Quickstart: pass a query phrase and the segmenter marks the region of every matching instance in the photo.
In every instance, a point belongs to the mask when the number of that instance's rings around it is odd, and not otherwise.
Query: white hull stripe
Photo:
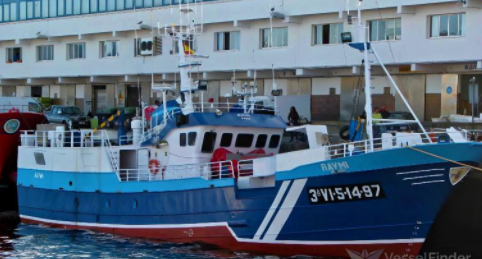
[[[392,244],[399,244],[422,243],[426,240],[422,238],[414,239],[403,239],[381,240],[365,240],[343,241],[305,241],[287,240],[273,241],[257,240],[242,238],[238,238],[226,222],[209,223],[187,224],[168,224],[146,225],[132,225],[110,224],[87,223],[51,220],[35,217],[20,215],[21,218],[24,219],[53,224],[68,226],[89,227],[123,229],[177,229],[194,228],[217,227],[225,227],[230,231],[232,235],[238,242],[249,243],[272,244],[311,245],[359,245]]]
[[[437,174],[435,175],[428,175],[420,176],[412,177],[408,177],[403,179],[404,181],[407,180],[413,180],[418,179],[429,178],[438,177],[442,177],[445,175],[441,174]]]
[[[412,174],[419,173],[427,172],[436,171],[445,171],[445,169],[441,168],[437,169],[429,169],[425,170],[411,171],[407,172],[395,173],[398,175]]]
[[[444,180],[435,180],[433,181],[428,181],[422,182],[412,183],[412,185],[420,185],[427,184],[438,183],[442,183],[446,181]]]
[[[263,240],[272,241],[276,240],[278,236],[289,217],[300,196],[301,193],[308,179],[299,179],[294,181],[292,186],[288,193],[288,194],[270,226],[266,234],[264,235]]]
[[[272,204],[265,217],[257,231],[254,237],[255,240],[260,240],[260,238],[274,214],[280,203],[291,181],[283,181],[283,182]]]

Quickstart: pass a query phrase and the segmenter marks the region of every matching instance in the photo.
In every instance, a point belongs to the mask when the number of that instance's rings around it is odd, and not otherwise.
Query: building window
[[[240,50],[240,33],[239,31],[236,31],[232,32],[219,32],[215,33],[216,46],[215,50],[217,51],[234,50]]]
[[[232,142],[233,134],[231,133],[223,133],[221,139],[220,146],[223,147],[230,147]]]
[[[254,140],[254,135],[252,134],[238,134],[236,139],[235,146],[236,147],[245,148],[249,148],[252,146],[253,138]]]
[[[183,45],[187,45],[192,51],[197,52],[197,41],[195,38],[194,40],[184,41]],[[173,40],[172,43],[172,48],[171,53],[172,55],[176,55],[179,54],[179,47],[178,42],[177,40]],[[190,55],[189,54],[186,50],[185,53],[186,55]]]
[[[431,17],[431,37],[448,37],[465,36],[465,12],[460,14],[453,14],[439,15],[435,15]]]
[[[114,57],[118,57],[119,55],[119,41],[102,41],[100,42],[101,52],[101,57],[103,58]]]
[[[261,47],[264,48],[288,47],[288,29],[287,27],[283,27],[281,28],[273,28],[261,29],[261,40],[262,38]],[[271,36],[271,32],[272,30],[272,34]]]
[[[22,49],[19,47],[13,47],[11,48],[7,48],[6,50],[7,58],[6,62],[9,63],[22,63]]]
[[[394,19],[374,20],[369,22],[370,26],[370,41],[376,41],[397,40],[401,40],[401,18],[396,18]]]
[[[341,35],[343,31],[343,23],[333,23],[335,24],[315,25],[313,27],[313,45],[339,44],[343,43],[342,42],[341,39]]]
[[[67,58],[68,60],[75,59],[83,59],[86,57],[85,50],[86,52],[86,47],[85,43],[70,43],[72,44],[67,44]]]
[[[52,45],[48,45],[46,46],[37,46],[37,61],[50,61],[54,59],[54,46]]]
[[[212,153],[214,150],[215,145],[216,141],[217,133],[213,132],[205,132],[204,137],[204,138],[201,150],[202,153]]]

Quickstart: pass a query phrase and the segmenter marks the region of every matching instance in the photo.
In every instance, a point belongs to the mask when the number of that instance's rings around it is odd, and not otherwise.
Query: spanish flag
[[[189,41],[185,41],[183,42],[184,48],[184,53],[187,55],[194,55],[195,53],[190,47]]]

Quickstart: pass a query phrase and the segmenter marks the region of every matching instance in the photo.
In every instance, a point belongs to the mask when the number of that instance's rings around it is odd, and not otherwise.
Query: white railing
[[[267,106],[255,105],[247,104],[245,110],[241,104],[236,102],[230,103],[219,103],[201,102],[198,103],[193,103],[194,111],[197,112],[215,112],[219,110],[223,112],[227,112],[231,110],[239,110],[240,112],[253,113],[258,113],[264,112],[268,113],[275,112],[274,106]],[[233,106],[236,105],[236,107]]]
[[[110,140],[108,136],[106,131],[102,130],[101,132],[102,140],[102,145],[105,149],[106,147],[106,152],[113,170],[117,172],[118,172],[119,167],[118,162],[118,153],[114,153],[111,145]]]
[[[139,169],[119,169],[119,179],[124,182],[139,181],[159,181],[192,178],[203,178],[207,180],[217,179],[234,178],[234,173],[232,161],[223,161],[219,162],[199,164],[183,165],[161,166],[156,168],[151,167],[147,167]]]
[[[394,136],[387,136],[380,138],[374,139],[374,152],[389,149],[402,148],[407,146],[426,145],[438,142],[439,137],[445,137],[447,141],[456,141],[451,139],[447,132],[429,132],[430,141],[424,133],[411,133],[401,134]],[[368,140],[340,144],[328,146],[327,151],[328,157],[333,158],[345,157],[354,155],[363,154],[371,152],[369,146]],[[458,132],[460,140],[470,141],[470,132],[462,131]]]
[[[105,140],[104,135],[94,135],[94,130],[84,130],[62,131],[42,131],[26,130],[22,131],[21,138],[21,146],[32,147],[89,147],[100,146]]]

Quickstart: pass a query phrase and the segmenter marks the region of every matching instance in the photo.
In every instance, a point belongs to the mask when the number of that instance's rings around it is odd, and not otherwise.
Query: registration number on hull
[[[341,202],[366,200],[375,199],[386,198],[385,194],[380,184],[378,183],[367,183],[365,184],[356,184],[352,185],[332,186],[312,188],[308,188],[308,191],[311,204],[321,204]]]

